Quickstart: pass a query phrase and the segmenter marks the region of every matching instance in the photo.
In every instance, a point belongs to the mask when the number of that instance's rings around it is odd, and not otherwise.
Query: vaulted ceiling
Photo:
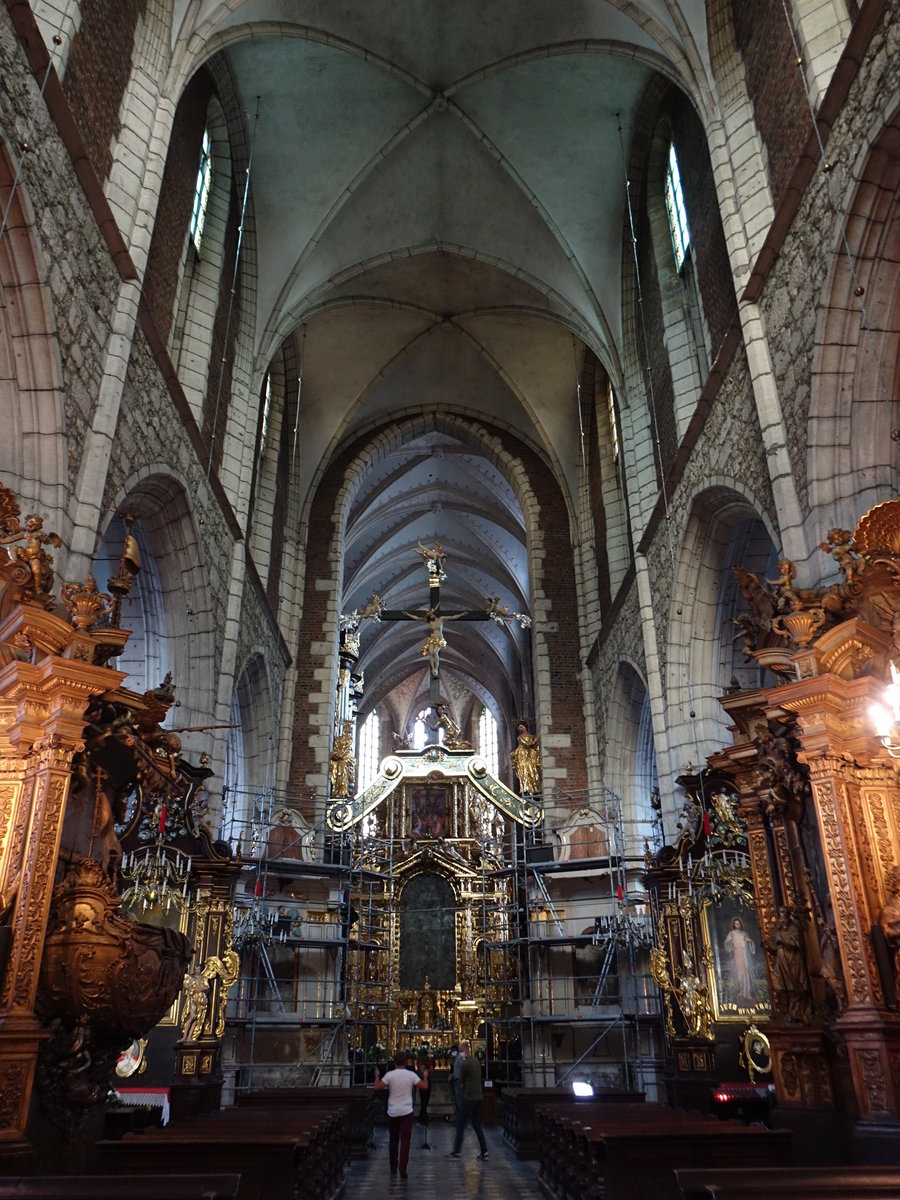
[[[303,373],[294,502],[303,515],[327,464],[346,439],[416,412],[450,411],[515,434],[540,454],[572,509],[581,459],[581,419],[575,386],[586,346],[599,357],[616,383],[622,378],[622,264],[626,243],[625,170],[636,109],[650,80],[659,74],[678,83],[700,105],[709,88],[704,0],[227,0],[175,0],[174,48],[181,86],[201,63],[219,54],[236,87],[252,152],[249,220],[258,285],[254,348],[258,372],[290,340]],[[528,607],[529,588],[524,521],[508,485],[472,445],[443,434],[416,438],[372,467],[361,486],[348,531],[344,608],[353,608],[376,592],[393,608],[412,602],[415,541],[438,538],[447,549],[452,600],[473,607],[496,593],[513,608]],[[447,663],[515,706],[528,704],[517,677],[528,669],[527,640],[484,624],[457,638],[448,630]],[[365,640],[366,677],[383,685],[419,667],[415,627],[385,631]]]

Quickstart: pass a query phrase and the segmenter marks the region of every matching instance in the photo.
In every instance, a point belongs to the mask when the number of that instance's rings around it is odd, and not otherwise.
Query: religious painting
[[[711,952],[712,965],[709,969],[709,985],[715,1021],[741,1021],[768,1019],[771,1013],[761,935],[755,910],[726,897],[719,904],[707,903],[701,911],[704,939]]]
[[[401,988],[418,992],[424,988],[427,979],[430,988],[436,991],[453,989],[456,982],[455,896],[450,882],[435,872],[423,872],[413,877],[404,885],[399,904],[399,984]]]
[[[415,838],[441,838],[448,835],[448,789],[443,786],[422,786],[412,789],[410,803],[410,833]]]

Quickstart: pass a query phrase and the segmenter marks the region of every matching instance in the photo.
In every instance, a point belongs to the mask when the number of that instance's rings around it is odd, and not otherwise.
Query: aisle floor
[[[377,1125],[375,1132],[376,1147],[370,1150],[367,1160],[352,1162],[347,1171],[345,1200],[400,1200],[404,1197],[434,1196],[444,1200],[538,1200],[543,1196],[537,1181],[537,1163],[519,1161],[504,1139],[500,1126],[484,1128],[490,1157],[484,1162],[478,1160],[478,1140],[470,1127],[466,1130],[460,1160],[447,1157],[452,1148],[454,1128],[451,1122],[435,1121],[428,1128],[429,1150],[423,1149],[423,1130],[417,1125],[413,1131],[407,1181],[392,1180],[389,1169],[387,1126]]]

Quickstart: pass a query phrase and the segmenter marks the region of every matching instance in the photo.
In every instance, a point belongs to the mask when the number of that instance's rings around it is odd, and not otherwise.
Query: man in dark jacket
[[[470,1054],[469,1042],[461,1042],[459,1050],[463,1060],[460,1070],[460,1084],[462,1105],[457,1114],[456,1131],[453,1149],[449,1157],[460,1158],[463,1135],[466,1126],[470,1121],[479,1141],[480,1149],[479,1159],[486,1160],[488,1156],[487,1146],[481,1122],[483,1099],[481,1066],[478,1058]]]

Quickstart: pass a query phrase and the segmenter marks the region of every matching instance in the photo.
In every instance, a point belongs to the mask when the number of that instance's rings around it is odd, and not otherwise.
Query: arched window
[[[665,188],[665,200],[677,269],[682,269],[690,247],[690,234],[678,163],[674,143],[670,143]]]
[[[268,433],[268,429],[272,398],[272,381],[271,372],[266,372],[263,393],[263,400],[259,436],[258,460],[261,464],[264,457]]]
[[[380,724],[377,711],[373,710],[363,723],[359,731],[358,740],[358,774],[357,791],[361,793],[377,776],[380,759]]]
[[[489,772],[496,776],[499,774],[499,759],[498,736],[496,720],[490,710],[484,707],[479,720],[478,733],[479,750],[487,765]]]
[[[175,314],[170,340],[170,353],[186,396],[199,424],[212,420],[213,413],[204,411],[210,379],[210,360],[219,305],[222,273],[225,269],[231,199],[232,166],[226,118],[218,101],[214,99],[209,104],[193,198],[191,217],[186,234]],[[223,434],[226,404],[223,408],[218,434]]]
[[[674,447],[684,435],[696,408],[696,403],[709,372],[708,335],[697,279],[696,248],[692,240],[681,170],[669,121],[665,117],[659,121],[652,144],[648,167],[650,174],[647,201],[651,244],[655,260],[664,332],[663,336],[670,367],[673,428],[667,414],[660,412],[665,457],[674,453]],[[686,181],[698,187],[693,174],[687,174]]]
[[[201,155],[195,187],[190,227],[190,239],[198,255],[200,250],[212,177],[212,157],[209,131],[205,128],[202,142]]]
[[[420,750],[424,748],[428,739],[429,727],[426,722],[430,709],[422,709],[417,716],[413,728],[413,732],[412,745],[414,750]],[[436,730],[438,743],[443,744],[445,731],[443,726],[439,725]]]
[[[607,383],[607,406],[609,421],[610,437],[614,463],[618,463],[620,444],[616,406],[616,399],[614,390],[611,383]]]

